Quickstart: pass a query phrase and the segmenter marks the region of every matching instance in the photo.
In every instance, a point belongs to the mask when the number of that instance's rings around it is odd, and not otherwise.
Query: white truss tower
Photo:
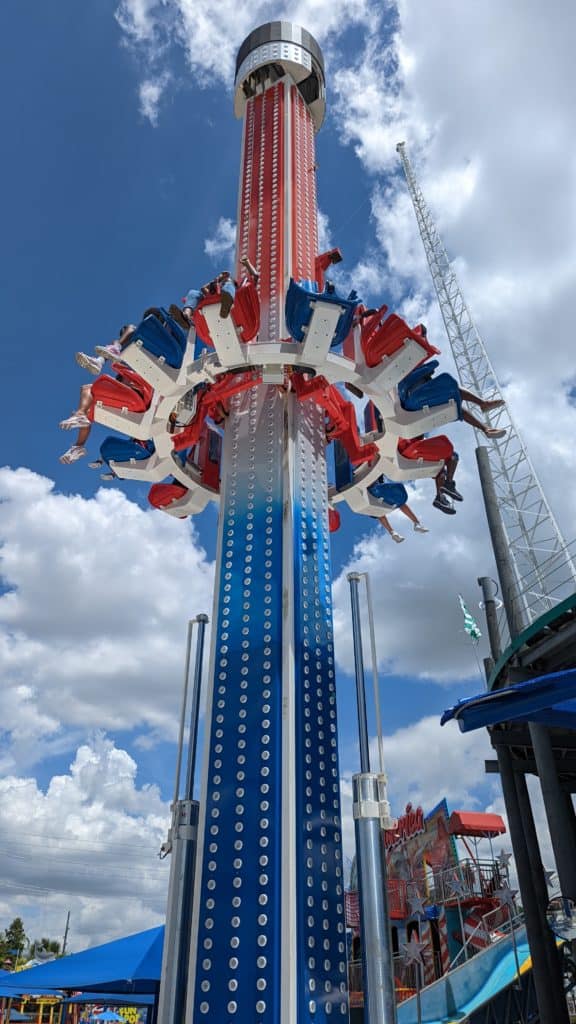
[[[490,413],[491,426],[507,429],[505,438],[498,442],[487,442],[482,433],[476,432],[479,443],[486,444],[500,512],[514,564],[521,613],[527,627],[540,615],[574,590],[576,572],[558,525],[547,501],[523,442],[506,405]],[[459,283],[411,165],[403,142],[397,145],[414,208],[419,229],[461,385],[485,398],[502,398],[499,385],[482,340],[466,303]]]

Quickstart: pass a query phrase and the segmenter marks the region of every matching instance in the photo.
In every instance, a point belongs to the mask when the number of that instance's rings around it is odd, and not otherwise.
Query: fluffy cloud
[[[100,490],[93,499],[56,494],[50,481],[25,469],[0,471],[0,570],[6,591],[0,596],[0,664],[4,683],[0,695],[0,719],[5,737],[2,760],[5,771],[14,763],[26,766],[50,753],[62,752],[89,723],[92,728],[140,730],[151,736],[174,738],[181,683],[183,649],[187,618],[211,607],[213,571],[189,524],[142,509],[117,489]]]
[[[482,809],[476,792],[478,785],[483,783],[484,760],[493,754],[487,734],[484,730],[455,736],[452,727],[441,729],[436,717],[425,717],[383,738],[385,765],[388,781],[388,797],[393,818],[401,816],[407,803],[423,807],[427,814],[442,798],[446,796],[450,809]],[[349,865],[355,853],[354,826],[352,815],[352,772],[347,769],[342,772],[341,793],[343,816],[344,861]],[[378,751],[375,739],[369,747],[373,771],[378,767]]]
[[[320,42],[327,41],[328,47],[341,32],[344,20],[347,28],[357,25],[368,26],[378,20],[377,5],[366,0],[290,0],[286,3],[271,4],[266,0],[258,0],[250,5],[239,5],[232,0],[222,0],[215,19],[211,0],[122,0],[116,12],[116,18],[128,42],[144,49],[152,61],[160,62],[166,58],[167,40],[184,49],[189,69],[199,84],[205,86],[218,80],[230,88],[233,78],[237,51],[244,38],[257,26],[270,20],[288,20],[308,28]]]
[[[224,258],[228,261],[232,259],[234,253],[236,242],[236,225],[230,218],[220,217],[217,224],[213,237],[205,239],[204,244],[204,251],[214,262],[218,263]]]
[[[44,792],[32,777],[10,775],[0,779],[0,852],[3,866],[0,894],[7,899],[5,914],[13,916],[15,899],[31,938],[47,934],[57,938],[62,934],[67,909],[71,909],[71,950],[161,923],[164,916],[169,863],[158,858],[159,847],[165,838],[170,812],[155,786],[137,786],[137,766],[126,751],[116,748],[113,742],[97,735],[79,747],[67,773],[52,777]]]
[[[144,80],[139,87],[139,91],[140,109],[143,116],[147,118],[154,127],[158,124],[160,100],[171,78],[169,72],[164,72],[157,77]]]

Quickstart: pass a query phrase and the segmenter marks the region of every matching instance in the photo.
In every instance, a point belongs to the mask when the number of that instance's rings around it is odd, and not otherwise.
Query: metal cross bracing
[[[572,558],[508,407],[504,405],[488,414],[492,426],[506,430],[506,436],[497,442],[488,441],[476,430],[478,441],[487,445],[491,471],[494,481],[499,509],[514,565],[520,614],[526,626],[574,590],[576,572]],[[396,146],[401,159],[425,252],[461,385],[486,399],[503,398],[500,386],[481,337],[466,303],[459,282],[407,155],[404,142]]]

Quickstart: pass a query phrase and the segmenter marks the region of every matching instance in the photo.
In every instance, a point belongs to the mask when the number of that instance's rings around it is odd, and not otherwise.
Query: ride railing
[[[429,976],[430,957],[433,961],[433,970],[434,980],[440,979],[443,972],[442,958],[440,953],[426,948],[423,954],[425,963],[420,966],[414,963],[407,964],[403,953],[394,953],[393,958],[393,967],[396,1001],[399,1003],[413,996],[418,990],[424,988],[424,975]],[[351,1007],[363,1005],[363,973],[361,960],[353,960],[348,962],[348,977]]]
[[[524,915],[522,911],[508,905],[502,905],[482,915],[477,926],[464,936],[464,943],[459,951],[450,963],[448,970],[450,971],[459,966],[489,946],[515,932],[524,922]]]
[[[495,892],[507,885],[509,880],[508,869],[495,860],[475,860],[471,859],[460,860],[458,865],[439,871],[434,871],[433,878],[426,877],[428,900],[432,903],[462,902],[474,899],[493,897]]]

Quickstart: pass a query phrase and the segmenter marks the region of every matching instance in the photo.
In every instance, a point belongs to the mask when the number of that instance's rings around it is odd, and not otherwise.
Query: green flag
[[[466,633],[473,639],[477,641],[481,638],[482,634],[475,620],[468,610],[462,596],[459,593],[458,597],[464,618],[464,628]]]

